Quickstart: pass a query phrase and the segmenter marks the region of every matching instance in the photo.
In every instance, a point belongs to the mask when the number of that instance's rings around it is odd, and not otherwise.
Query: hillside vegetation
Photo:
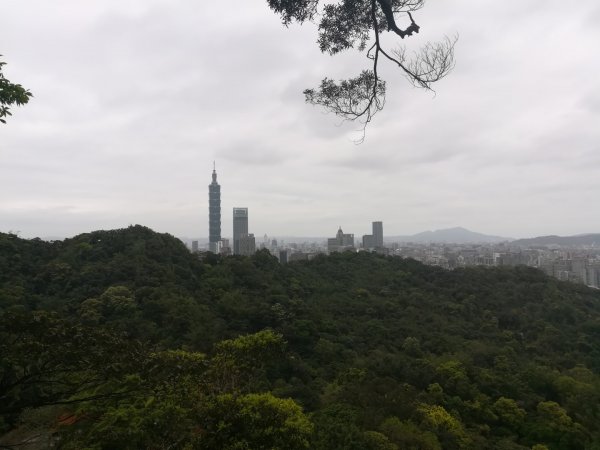
[[[600,449],[600,291],[557,281],[532,268],[475,268],[447,271],[407,260],[364,253],[337,254],[282,266],[265,250],[251,257],[195,257],[174,237],[137,226],[120,230],[91,232],[57,243],[0,234],[0,434],[0,447],[29,441],[29,448],[100,449],[409,449]]]

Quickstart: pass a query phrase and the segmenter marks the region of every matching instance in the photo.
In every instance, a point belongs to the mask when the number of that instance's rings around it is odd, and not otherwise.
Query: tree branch
[[[454,45],[457,41],[446,38],[442,43],[427,44],[410,58],[406,58],[406,51],[402,48],[392,52],[383,48],[379,37],[385,28],[403,39],[419,32],[420,28],[414,20],[412,13],[423,7],[424,0],[339,0],[325,3],[322,18],[319,25],[319,46],[321,51],[334,55],[342,51],[353,48],[364,51],[368,41],[372,43],[366,54],[372,65],[369,70],[363,70],[359,76],[337,81],[325,78],[317,89],[306,89],[304,93],[306,102],[315,105],[321,106],[346,120],[358,120],[366,125],[372,120],[373,116],[383,108],[385,102],[386,84],[380,77],[379,66],[382,57],[396,64],[414,86],[433,91],[432,84],[445,76],[454,66]],[[286,3],[288,12],[295,12],[297,7],[306,13],[309,0],[269,0],[271,4]],[[408,16],[410,23],[406,28],[399,28],[395,15],[402,15]]]
[[[378,3],[385,16],[388,27],[388,31],[392,31],[403,39],[406,36],[412,36],[413,33],[419,33],[420,28],[415,22],[410,11],[406,11],[411,21],[411,23],[407,28],[403,30],[398,27],[395,21],[394,12],[392,5],[391,0],[377,0],[377,4]]]

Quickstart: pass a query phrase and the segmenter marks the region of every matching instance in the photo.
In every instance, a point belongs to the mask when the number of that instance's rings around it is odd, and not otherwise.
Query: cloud
[[[588,231],[600,221],[600,211],[590,207],[600,188],[593,171],[598,165],[600,93],[596,81],[600,60],[593,58],[600,35],[600,12],[594,0],[584,0],[570,10],[557,0],[504,4],[492,0],[432,2],[416,15],[422,33],[405,43],[410,49],[459,32],[455,70],[436,87],[437,95],[411,87],[394,66],[380,68],[389,86],[386,106],[368,127],[365,142],[358,146],[352,141],[360,136],[360,124],[345,122],[303,102],[302,89],[317,85],[324,76],[336,79],[354,75],[371,64],[364,54],[348,52],[332,58],[318,52],[314,25],[283,27],[264,2],[231,1],[225,14],[221,4],[180,0],[146,0],[89,2],[28,0],[4,5],[0,25],[7,75],[33,90],[35,97],[28,106],[16,109],[0,140],[0,207],[2,226],[36,235],[58,235],[140,223],[183,236],[207,235],[206,189],[215,158],[223,191],[223,227],[230,230],[230,207],[244,205],[251,208],[251,225],[256,234],[329,235],[341,225],[350,232],[367,232],[371,220],[384,219],[386,232],[400,235],[454,224],[499,235],[564,234]]]
[[[276,166],[290,159],[290,155],[284,154],[285,149],[278,150],[266,147],[265,144],[260,144],[250,139],[246,141],[237,141],[228,145],[217,151],[217,158],[222,158],[230,162],[237,163],[244,165]]]

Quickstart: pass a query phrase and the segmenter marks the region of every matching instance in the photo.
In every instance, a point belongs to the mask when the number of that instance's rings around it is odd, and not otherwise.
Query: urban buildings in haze
[[[372,228],[373,238],[375,246],[375,248],[383,248],[383,225],[381,221],[376,221],[372,223]]]
[[[216,166],[213,166],[212,181],[209,187],[209,252],[218,253],[220,249],[221,233],[221,195],[220,186],[217,182]]]
[[[384,247],[383,242],[383,225],[381,221],[372,222],[372,234],[368,235],[363,235],[362,241],[362,245],[363,249],[368,250],[382,249]]]
[[[209,185],[209,229],[208,250],[216,254],[253,255],[256,251],[256,240],[254,234],[249,233],[248,218],[248,208],[237,207],[233,208],[233,234],[230,247],[228,239],[223,239],[221,235],[221,188],[217,180],[216,168],[213,162],[212,181]],[[285,262],[300,259],[310,259],[310,256],[326,251],[324,248],[311,247],[309,252],[305,253],[306,247],[299,252],[295,244],[290,244],[288,248],[279,248],[277,240],[271,240],[265,234],[260,248],[266,248]],[[356,251],[354,234],[344,234],[340,226],[335,237],[327,240],[327,252]],[[383,250],[383,226],[381,221],[372,223],[372,234],[363,236],[362,248],[368,250]],[[199,253],[198,242],[194,242],[191,249],[195,253]],[[285,254],[279,251],[285,249]]]
[[[335,238],[328,238],[327,244],[327,248],[329,252],[339,252],[354,249],[354,234],[344,234],[340,226]]]
[[[253,255],[256,251],[256,246],[254,234],[244,234],[239,239],[239,255],[249,256]]]
[[[248,208],[242,208],[235,207],[233,210],[233,254],[237,255],[241,254],[240,249],[240,241],[242,237],[248,236]]]
[[[231,255],[231,250],[229,242],[229,239],[223,238],[222,238],[220,242],[220,249],[219,253],[224,256],[228,256]]]
[[[540,244],[513,244],[506,242],[495,243],[456,244],[431,242],[426,244],[406,241],[384,245],[383,234],[383,223],[375,220],[372,224],[372,234],[362,235],[362,250],[418,260],[424,263],[451,269],[476,265],[493,266],[505,266],[524,265],[539,268],[547,274],[561,280],[581,283],[600,290],[600,245],[593,243],[584,245],[580,248],[575,245],[571,247],[553,244],[545,246]],[[233,208],[233,237],[230,248],[230,240],[221,238],[221,194],[215,166],[213,167],[212,182],[209,186],[209,250],[214,253],[242,255],[253,255],[256,250],[256,240],[254,234],[249,234],[248,217],[248,208]],[[320,242],[288,243],[264,235],[261,247],[270,251],[283,264],[294,261],[311,259],[317,255],[328,252],[356,251],[354,235],[344,233],[340,226],[335,237]],[[201,254],[197,240],[191,242],[191,252]]]

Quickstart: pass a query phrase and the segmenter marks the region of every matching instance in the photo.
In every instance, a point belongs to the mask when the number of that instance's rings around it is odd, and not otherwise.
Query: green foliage
[[[365,449],[374,450],[398,450],[398,446],[389,441],[389,440],[384,434],[374,431],[367,431],[363,433],[365,444]]]
[[[94,390],[94,395],[77,403],[77,407],[62,415],[59,424],[59,436],[64,448],[124,449],[147,448],[257,448],[305,448],[313,426],[293,400],[276,398],[271,393],[251,394],[239,394],[251,388],[240,380],[233,386],[229,385],[231,373],[237,374],[252,367],[265,364],[265,354],[275,346],[282,346],[280,338],[271,332],[266,331],[253,336],[246,336],[220,343],[213,358],[209,358],[202,354],[176,350],[144,353],[137,367],[132,367],[126,377],[108,381]],[[106,394],[116,392],[124,394],[98,397],[99,393]]]
[[[64,416],[60,424],[59,435],[62,442],[61,448],[74,450],[83,448],[90,449],[139,449],[182,448],[187,443],[195,439],[191,431],[194,427],[189,407],[182,406],[182,398],[174,396],[162,399],[158,401],[152,397],[146,399],[140,398],[133,402],[124,402],[106,410],[92,407],[80,410],[70,416]],[[85,420],[85,415],[96,414],[96,421]]]
[[[2,71],[3,67],[7,63],[0,61],[0,123],[6,123],[6,117],[12,115],[10,108],[12,105],[21,106],[27,103],[32,96],[31,92],[28,91],[19,84],[15,84],[6,79]]]
[[[382,433],[388,437],[390,441],[396,444],[400,449],[413,450],[441,450],[442,448],[436,435],[430,431],[422,429],[411,421],[402,421],[396,417],[392,417],[385,420],[380,427]]]
[[[519,407],[517,403],[513,399],[509,399],[501,396],[493,405],[494,412],[499,418],[500,422],[517,431],[522,424],[527,414],[526,411]]]
[[[201,414],[202,419],[198,448],[231,450],[236,449],[255,449],[292,450],[309,448],[308,439],[312,430],[312,425],[295,402],[290,399],[279,399],[268,393],[262,394],[250,394],[239,396],[228,394],[218,395],[201,407]]]
[[[119,379],[140,362],[141,344],[127,341],[102,328],[88,327],[63,319],[52,313],[15,311],[0,313],[0,414],[5,423],[13,424],[21,411],[27,408],[34,408],[49,405],[76,403],[91,398],[121,396],[118,391],[104,393],[95,391],[109,379]]]
[[[556,280],[527,267],[446,271],[412,261],[369,254],[338,254],[281,266],[265,251],[250,258],[236,257],[201,261],[174,238],[137,226],[121,230],[92,232],[58,243],[21,239],[11,234],[0,234],[0,430],[23,435],[40,429],[51,438],[53,432],[63,448],[210,448],[215,445],[237,448],[276,445],[289,433],[300,448],[331,449],[448,449],[459,448],[522,450],[541,444],[549,449],[593,449],[600,438],[600,292]],[[227,433],[217,434],[220,422]]]
[[[121,286],[111,286],[96,299],[94,298],[86,300],[79,306],[79,312],[82,322],[87,323],[96,324],[126,320],[138,311],[132,292],[127,287]]]
[[[335,403],[322,408],[311,417],[315,426],[315,432],[312,440],[311,447],[316,450],[324,450],[336,448],[342,450],[359,450],[365,448],[365,437],[357,423],[358,417],[358,411],[347,404]]]
[[[424,428],[429,430],[438,436],[443,447],[448,449],[455,448],[461,449],[465,448],[469,448],[471,443],[465,432],[464,427],[460,420],[446,411],[444,407],[435,405],[421,405],[418,409],[422,416],[422,423]]]
[[[261,381],[265,383],[263,369],[268,363],[283,356],[284,342],[281,335],[268,330],[264,330],[255,334],[242,336],[235,339],[221,342],[216,346],[216,353],[212,359],[211,369],[208,374],[212,388],[217,392],[236,392],[242,390],[260,389]]]

